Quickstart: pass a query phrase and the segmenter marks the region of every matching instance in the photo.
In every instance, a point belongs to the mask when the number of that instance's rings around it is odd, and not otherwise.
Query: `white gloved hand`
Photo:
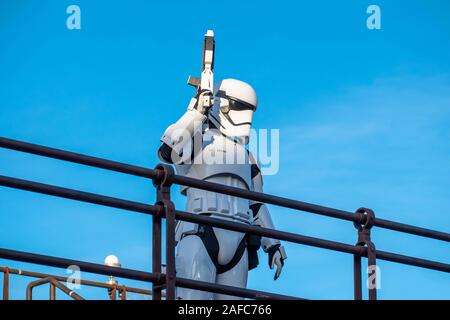
[[[277,245],[269,249],[269,263],[270,269],[273,269],[275,265],[277,267],[274,277],[274,281],[278,279],[281,273],[282,269],[284,265],[284,261],[287,257],[285,252],[284,247],[280,246],[281,245]]]
[[[196,108],[200,113],[205,114],[206,114],[208,109],[212,106],[213,100],[213,95],[211,91],[207,90],[204,91],[199,93],[198,93],[196,97],[197,101]]]

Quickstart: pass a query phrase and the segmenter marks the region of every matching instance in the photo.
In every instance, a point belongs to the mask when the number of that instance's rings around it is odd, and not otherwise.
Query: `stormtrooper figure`
[[[249,190],[262,192],[262,175],[255,157],[244,147],[249,141],[252,118],[257,106],[257,97],[253,88],[247,83],[233,79],[225,79],[215,86],[215,92],[198,90],[192,99],[184,115],[175,123],[168,127],[161,139],[162,143],[158,151],[158,156],[163,162],[175,164],[177,173],[194,178]],[[287,257],[284,249],[278,240],[202,225],[182,221],[178,221],[176,228],[176,276],[178,277],[246,288],[248,271],[258,266],[257,250],[261,247],[268,254],[269,268],[276,268],[274,279],[279,277]],[[181,187],[181,193],[187,197],[187,211],[216,218],[273,229],[274,225],[266,205],[245,199],[188,187]],[[184,299],[240,299],[232,296],[182,288],[177,288],[177,297]],[[203,103],[210,98],[211,104]]]

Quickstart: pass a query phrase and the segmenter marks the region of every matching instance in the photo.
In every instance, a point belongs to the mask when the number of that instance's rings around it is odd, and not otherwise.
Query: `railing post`
[[[367,270],[368,284],[369,300],[375,300],[377,299],[376,256],[376,249],[374,244],[371,240],[371,229],[375,220],[375,214],[371,209],[365,208],[359,208],[355,213],[358,217],[358,222],[354,222],[354,225],[358,233],[358,239],[356,246],[361,247],[361,254],[365,251],[362,250],[367,247],[368,265],[368,272]],[[362,300],[362,283],[361,260],[361,255],[354,255],[354,300]],[[374,283],[371,286],[370,280]]]
[[[4,273],[3,291],[3,300],[8,300],[9,298],[9,269],[10,268],[6,267]]]
[[[121,299],[122,300],[126,300],[127,289],[125,285],[122,285],[122,286],[119,291],[119,295]]]
[[[114,287],[110,290],[109,294],[110,298],[110,300],[116,300],[117,298],[117,285],[116,284],[112,286]]]
[[[152,222],[152,273],[157,274],[161,274],[161,219],[158,215],[153,215]],[[152,298],[154,300],[161,300],[161,288],[159,283],[152,283],[152,289],[153,293]]]
[[[157,267],[159,271],[152,271],[155,272],[161,272],[161,218],[163,214],[166,219],[166,265],[165,276],[166,300],[175,300],[175,279],[176,275],[175,266],[175,208],[173,202],[171,201],[170,190],[173,180],[174,170],[170,165],[160,164],[154,169],[161,173],[160,174],[159,178],[154,180],[154,184],[157,190],[157,200],[156,205],[159,207],[158,214],[154,215],[157,219],[158,226],[157,235],[154,228],[154,234],[159,238],[153,240],[153,249],[159,250],[158,255],[154,255],[153,267]],[[161,286],[153,286],[153,299],[161,300]],[[155,240],[158,242],[155,245]],[[155,292],[157,295],[155,298]]]
[[[54,284],[50,283],[49,288],[49,292],[50,300],[56,300],[56,288]]]
[[[361,264],[361,256],[355,254],[353,257],[354,262],[353,266],[354,272],[354,300],[362,300],[362,285]]]

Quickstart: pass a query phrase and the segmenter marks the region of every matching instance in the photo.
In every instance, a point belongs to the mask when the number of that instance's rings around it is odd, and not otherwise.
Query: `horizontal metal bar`
[[[281,197],[268,194],[255,192],[238,188],[200,180],[178,175],[174,175],[174,183],[186,186],[230,195],[298,210],[349,221],[357,221],[358,217],[354,213],[346,211]],[[110,170],[152,179],[159,179],[161,176],[161,171],[155,170],[90,156],[85,155],[16,140],[0,137],[0,147],[57,159]],[[429,238],[450,242],[450,234],[448,233],[414,226],[383,219],[376,218],[373,225],[383,228]]]
[[[128,174],[153,179],[157,179],[159,174],[155,170],[105,159],[72,152],[63,150],[25,142],[6,138],[0,136],[0,147],[22,152],[28,153],[61,160],[80,164],[104,169]]]
[[[153,214],[157,213],[157,207],[152,205],[110,197],[82,191],[66,188],[40,183],[27,180],[19,179],[0,175],[0,186],[2,186],[39,193],[54,196],[80,201],[117,208],[127,210],[149,214]]]
[[[337,251],[365,256],[367,256],[367,252],[366,248],[346,244],[307,236],[244,224],[181,211],[176,211],[175,214],[176,219],[208,225],[230,230],[255,234],[271,238]],[[89,193],[25,180],[2,176],[0,176],[0,185],[76,200],[118,208],[126,210],[149,214],[155,214],[161,209],[156,206]],[[446,272],[450,272],[450,265],[443,263],[385,252],[377,250],[376,255],[380,259]]]
[[[176,286],[185,288],[201,290],[206,291],[212,291],[217,293],[248,298],[252,299],[265,300],[269,299],[286,300],[307,300],[303,298],[301,298],[271,293],[242,288],[233,287],[226,285],[218,285],[213,283],[203,282],[199,285],[199,281],[189,279],[181,278],[176,278]]]
[[[129,279],[162,284],[165,278],[165,273],[157,274],[130,269],[114,267],[82,261],[32,253],[0,248],[0,258],[31,263],[49,266],[53,267],[66,268],[72,265],[76,265],[84,272],[114,276]],[[181,278],[176,278],[177,287],[182,287],[213,292],[254,299],[300,299],[300,298],[284,295],[275,294],[266,292],[211,283]]]
[[[239,197],[251,200],[280,206],[297,210],[304,211],[321,215],[349,221],[358,222],[358,217],[354,213],[300,201],[268,194],[254,192],[247,190],[196,179],[184,176],[174,175],[174,182],[181,185],[200,189]],[[424,237],[450,242],[450,234],[443,232],[433,230],[387,220],[376,218],[373,225],[383,228],[411,234]],[[362,223],[366,222],[363,219]]]
[[[389,220],[379,218],[375,218],[374,225],[378,227],[391,230],[410,234],[424,237],[432,239],[440,240],[450,242],[450,233],[443,232],[415,226],[401,223]]]
[[[383,260],[408,265],[425,268],[433,270],[445,272],[450,273],[450,264],[443,263],[435,261],[408,256],[379,250],[376,250],[376,260]],[[367,249],[365,255],[363,256],[367,257]]]
[[[361,247],[338,242],[321,239],[288,232],[240,223],[238,223],[222,219],[214,218],[208,216],[189,213],[190,212],[179,211],[175,211],[175,215],[176,219],[193,223],[207,225],[224,229],[245,233],[250,233],[265,237],[311,246],[347,253],[359,255],[364,255],[364,251]]]
[[[208,225],[225,229],[247,233],[251,233],[266,237],[315,247],[367,257],[367,247],[356,246],[334,241],[305,236],[298,234],[279,231],[277,230],[248,225],[241,223],[237,223],[221,219],[212,218],[207,216],[193,214],[188,212],[176,211],[175,215],[177,219],[190,222]],[[450,264],[408,256],[393,253],[384,251],[376,250],[377,259],[383,260],[430,269],[445,272],[450,272]]]
[[[111,275],[124,278],[148,282],[162,283],[164,277],[155,274],[146,272],[123,268],[112,267],[101,264],[86,262],[77,260],[44,255],[13,250],[2,248],[0,248],[0,258],[31,263],[44,265],[52,267],[64,268],[65,269],[73,265],[78,266],[82,271],[109,276]]]
[[[260,202],[276,205],[284,207],[318,214],[339,219],[350,221],[358,221],[357,216],[353,213],[317,205],[312,204],[305,202],[272,195],[268,194],[255,192],[248,190],[215,183],[179,175],[174,175],[173,182],[185,186],[186,186],[200,189],[239,197]]]

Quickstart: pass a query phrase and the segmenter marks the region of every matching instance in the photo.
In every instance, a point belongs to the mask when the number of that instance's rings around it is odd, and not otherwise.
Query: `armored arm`
[[[284,261],[287,257],[286,253],[279,240],[265,237],[261,237],[261,244],[264,250],[268,255],[269,265],[272,270],[276,265],[277,269],[274,277],[275,281],[279,276],[284,265]],[[253,220],[253,224],[264,228],[275,229],[275,227],[268,209],[266,205],[262,203],[251,201],[250,207],[253,212],[254,219]],[[256,161],[250,153],[250,158],[252,163],[251,167],[252,175],[252,190],[258,192],[263,192],[263,183],[261,171]]]
[[[192,138],[196,132],[201,132],[202,126],[206,118],[205,114],[199,110],[198,98],[194,96],[191,100],[187,110],[179,120],[167,128],[160,140],[162,143],[158,151],[159,159],[165,162],[178,164],[185,161],[191,157],[193,147],[192,144]]]
[[[214,32],[209,29],[205,35],[202,53],[202,71],[201,78],[197,78],[189,77],[188,83],[196,88],[197,93],[191,100],[186,112],[178,121],[167,128],[164,134],[160,139],[162,143],[158,151],[158,157],[164,162],[179,164],[183,163],[191,157],[193,150],[192,139],[197,132],[201,131],[203,124],[207,118],[207,114],[209,109],[212,105],[214,97],[213,92],[214,46]]]

